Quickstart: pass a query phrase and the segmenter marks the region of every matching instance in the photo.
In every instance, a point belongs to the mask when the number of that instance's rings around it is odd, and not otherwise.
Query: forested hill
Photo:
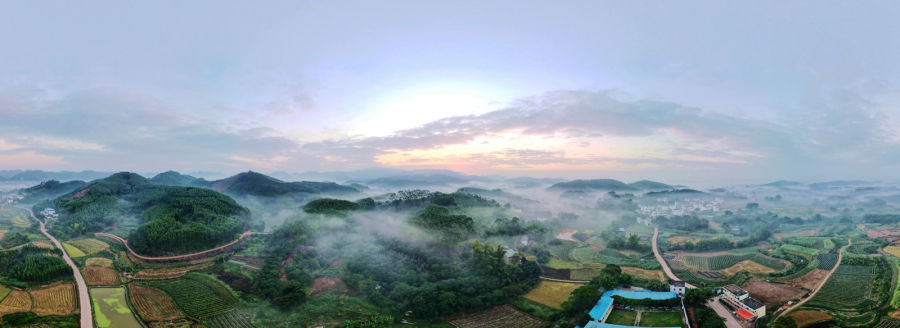
[[[220,192],[226,193],[230,195],[241,196],[278,197],[293,194],[316,194],[320,193],[333,194],[350,194],[359,192],[355,188],[331,182],[313,182],[309,181],[293,182],[286,182],[257,172],[249,171],[220,180],[212,181],[200,180],[194,183],[195,185],[208,187]]]
[[[150,180],[152,183],[164,185],[177,186],[193,186],[198,180],[198,178],[188,175],[181,174],[175,171],[165,171],[167,172],[160,173],[155,176]]]
[[[209,189],[192,187],[157,185],[137,174],[126,172],[121,172],[93,182],[86,186],[55,199],[53,203],[60,213],[60,218],[50,224],[54,235],[65,237],[117,228],[125,218],[137,217],[138,227],[132,230],[128,236],[129,243],[137,252],[149,255],[178,254],[211,248],[231,241],[249,226],[249,212],[227,196]]]
[[[32,203],[47,199],[51,199],[70,192],[76,189],[86,186],[86,182],[78,180],[63,182],[55,180],[49,180],[22,190],[24,197],[22,201],[24,203]]]

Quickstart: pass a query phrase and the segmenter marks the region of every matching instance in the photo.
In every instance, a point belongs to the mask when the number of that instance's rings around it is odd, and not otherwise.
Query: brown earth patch
[[[700,240],[701,239],[682,236],[673,236],[666,239],[667,244],[674,245],[680,245],[685,243],[689,241],[692,243],[696,243],[700,241]]]
[[[815,234],[815,230],[810,230],[806,231],[792,232],[782,233],[778,233],[773,236],[777,239],[779,239],[784,237],[795,236],[812,236]]]
[[[561,230],[556,233],[556,238],[561,240],[565,240],[575,242],[579,242],[574,238],[574,234],[577,233],[577,230],[571,229],[563,229],[565,230]]]
[[[33,302],[32,312],[41,315],[66,315],[74,312],[77,304],[74,285],[70,283],[55,285],[31,291]]]
[[[759,299],[768,305],[784,303],[788,301],[799,299],[808,292],[803,289],[786,284],[769,283],[761,280],[754,280],[744,284],[742,287],[750,293],[754,297]]]
[[[335,290],[336,289],[343,293],[347,292],[349,290],[345,284],[341,280],[337,278],[325,277],[319,277],[314,280],[311,284],[309,289],[308,294],[312,296],[318,297],[331,290]]]
[[[127,287],[129,288],[131,300],[141,317],[148,321],[169,320],[177,319],[183,317],[182,313],[176,306],[168,295],[161,290],[151,287],[134,284],[131,284]]]
[[[97,285],[102,286],[118,285],[121,283],[115,270],[107,267],[95,266],[86,266],[83,270],[86,282],[88,285],[97,286]]]
[[[721,271],[730,276],[734,275],[741,271],[747,271],[751,273],[771,273],[777,271],[773,269],[750,260],[745,260]]]
[[[789,316],[793,318],[796,322],[798,327],[802,327],[810,324],[827,320],[831,319],[832,317],[826,313],[822,311],[810,310],[804,310],[792,312]]]
[[[812,290],[816,288],[828,274],[828,271],[819,269],[814,269],[805,275],[785,282],[793,286],[803,288],[808,290]]]
[[[12,290],[0,304],[0,315],[10,314],[11,313],[28,312],[32,306],[32,300],[30,296],[27,292],[20,290]]]
[[[645,279],[649,279],[662,281],[666,281],[666,277],[664,273],[658,270],[648,270],[632,267],[621,267],[623,273],[626,273],[632,276],[641,278]]]
[[[73,195],[68,198],[67,200],[71,200],[79,198],[84,196],[90,189],[90,187],[84,189],[79,191]]]

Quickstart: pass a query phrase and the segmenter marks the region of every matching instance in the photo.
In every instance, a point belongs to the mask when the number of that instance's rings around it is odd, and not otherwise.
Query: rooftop
[[[748,297],[742,301],[743,304],[753,309],[758,309],[764,306],[764,304],[760,301],[751,297]]]
[[[724,287],[724,289],[733,294],[738,296],[743,295],[748,293],[744,290],[738,286],[733,284]]]
[[[683,281],[678,280],[674,280],[669,283],[673,286],[678,287],[685,287],[685,282]]]
[[[748,311],[745,309],[741,308],[735,313],[739,316],[745,320],[749,320],[753,318],[755,315],[749,311]]]
[[[630,299],[642,299],[663,300],[678,297],[674,292],[657,292],[646,290],[639,290],[635,291],[621,290],[616,289],[604,292],[603,294],[596,304],[589,312],[589,314],[592,319],[599,320],[604,316],[613,303],[613,296],[618,296]]]

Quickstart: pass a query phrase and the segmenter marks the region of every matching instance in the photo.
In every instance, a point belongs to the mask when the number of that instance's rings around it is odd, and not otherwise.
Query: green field
[[[798,245],[790,244],[785,244],[781,246],[784,251],[801,255],[812,256],[816,255],[819,251],[818,249],[806,247]]]
[[[694,269],[707,271],[712,270],[721,270],[732,266],[742,261],[753,258],[756,254],[746,254],[742,255],[723,255],[710,257],[694,256],[684,256],[681,261],[687,266]]]
[[[62,243],[63,247],[68,255],[73,258],[83,257],[87,255],[80,249],[68,243]]]
[[[642,314],[639,326],[646,327],[681,327],[683,323],[681,312],[644,312]]]
[[[817,294],[814,299],[810,301],[810,305],[817,305],[825,307],[830,307],[834,306],[839,307],[853,306],[865,300],[869,299],[874,279],[876,278],[875,267],[870,266],[841,265]]]
[[[230,312],[238,302],[227,288],[220,283],[202,275],[190,274],[178,279],[148,282],[147,285],[161,289],[168,294],[179,308],[188,316],[204,320]]]
[[[830,270],[836,265],[838,258],[838,254],[830,253],[822,253],[817,255],[816,254],[816,258],[819,262],[817,268],[824,270]]]
[[[636,320],[636,312],[632,311],[625,310],[613,309],[610,313],[605,322],[605,323],[621,325],[628,326],[633,326]]]
[[[90,289],[90,294],[93,306],[94,316],[95,321],[98,327],[103,328],[111,327],[138,328],[142,327],[133,314],[127,304],[126,298],[125,289],[120,287],[114,288],[94,288]]]
[[[770,268],[780,271],[785,269],[786,265],[785,263],[766,257],[760,254],[758,254],[749,259],[753,260],[752,261]]]

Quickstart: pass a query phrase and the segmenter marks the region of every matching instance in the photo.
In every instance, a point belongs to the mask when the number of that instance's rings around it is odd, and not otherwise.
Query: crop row
[[[785,263],[768,257],[760,254],[758,254],[749,259],[753,260],[752,261],[767,267],[780,271],[785,269],[786,265]]]
[[[830,253],[821,253],[816,255],[816,259],[820,262],[816,268],[824,270],[831,270],[837,263],[838,258],[839,258],[838,254]]]
[[[246,314],[240,313],[237,311],[232,311],[227,313],[214,317],[209,320],[212,324],[213,327],[222,328],[252,328],[254,327]]]
[[[820,250],[812,248],[791,244],[785,244],[780,247],[785,251],[792,253],[804,255],[808,256],[812,256],[816,255]]]
[[[732,266],[740,262],[754,257],[754,254],[746,254],[742,255],[723,255],[711,257],[691,256],[686,256],[682,258],[682,260],[686,266],[696,269],[705,271],[714,270],[721,270]]]
[[[228,312],[232,310],[237,302],[234,298],[228,291],[214,285],[210,282],[205,281],[201,278],[197,278],[193,276],[186,276],[188,277],[172,280],[156,281],[148,282],[148,285],[158,288],[166,292],[184,313],[189,316],[203,320],[211,318]]]

